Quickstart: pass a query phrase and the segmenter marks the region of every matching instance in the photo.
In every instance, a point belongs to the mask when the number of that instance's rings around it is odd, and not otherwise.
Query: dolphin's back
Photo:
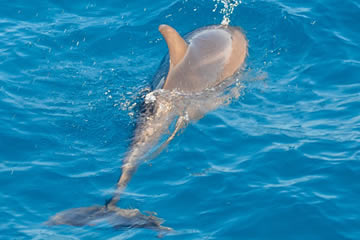
[[[231,76],[240,69],[247,55],[247,41],[241,30],[236,27],[217,25],[213,25],[198,29],[185,35],[184,39],[188,46],[183,58],[177,65],[171,66],[169,53],[164,57],[157,72],[152,81],[152,90],[162,88],[170,90],[176,89],[185,92],[197,92],[215,86],[223,80]]]
[[[238,28],[227,26],[216,25],[199,29],[185,36],[185,40],[187,47],[180,61],[175,64],[171,62],[171,54],[164,59],[157,74],[154,79],[154,88],[162,88],[170,90],[175,89],[184,92],[197,92],[213,87],[239,70],[244,61],[247,54],[247,42],[244,36]],[[176,49],[176,44],[171,44],[171,37],[164,35],[171,51],[171,47]]]
[[[168,90],[177,89],[186,92],[196,92],[214,86],[218,80],[220,78],[226,63],[229,59],[231,54],[232,44],[231,35],[225,29],[209,29],[196,33],[189,41],[189,45],[186,54],[181,62],[170,71],[166,82],[163,89],[170,89]]]

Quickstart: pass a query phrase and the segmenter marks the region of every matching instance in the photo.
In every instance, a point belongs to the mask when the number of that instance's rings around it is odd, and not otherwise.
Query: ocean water
[[[249,54],[241,83],[243,87],[240,97],[210,113],[200,120],[189,125],[158,157],[141,165],[119,203],[119,207],[153,211],[175,230],[164,239],[360,239],[360,3],[356,0],[335,1],[331,0],[306,1],[270,0],[214,1],[210,0],[138,1],[91,0],[83,1],[56,0],[0,1],[0,239],[156,239],[157,232],[146,229],[114,229],[106,227],[45,226],[44,222],[57,212],[70,208],[103,204],[111,196],[120,173],[121,162],[128,148],[135,124],[136,107],[168,48],[157,29],[159,24],[168,23],[183,34],[203,26],[221,23],[226,15],[232,25],[242,27],[249,41]]]

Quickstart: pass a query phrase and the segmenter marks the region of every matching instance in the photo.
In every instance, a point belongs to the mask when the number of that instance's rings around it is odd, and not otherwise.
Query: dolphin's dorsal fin
[[[170,64],[173,66],[177,65],[183,58],[185,56],[188,46],[184,39],[181,37],[175,29],[167,25],[160,25],[159,28],[160,33],[162,34],[167,43],[169,51],[170,59]]]

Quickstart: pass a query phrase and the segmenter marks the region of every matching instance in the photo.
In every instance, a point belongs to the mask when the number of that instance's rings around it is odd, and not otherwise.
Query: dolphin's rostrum
[[[159,30],[166,41],[170,53],[165,59],[154,78],[152,91],[145,98],[142,114],[139,118],[132,143],[122,165],[122,173],[118,181],[116,190],[111,200],[104,206],[96,206],[71,209],[63,211],[50,218],[47,224],[52,225],[58,225],[63,224],[77,226],[94,225],[104,221],[117,228],[126,227],[152,228],[158,230],[171,230],[171,228],[161,226],[162,220],[150,214],[145,215],[136,209],[121,209],[116,206],[123,192],[140,163],[160,152],[189,121],[199,119],[207,112],[222,104],[223,99],[212,99],[217,95],[209,94],[209,89],[224,89],[219,86],[235,75],[241,68],[247,55],[247,40],[239,28],[223,25],[217,25],[201,28],[189,34],[183,39],[176,30],[167,25],[160,25]],[[173,130],[165,141],[159,142],[173,124]],[[206,99],[200,104],[194,104],[188,101],[195,98]]]

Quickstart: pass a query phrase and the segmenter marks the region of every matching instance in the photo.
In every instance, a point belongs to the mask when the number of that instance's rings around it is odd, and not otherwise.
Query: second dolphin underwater
[[[216,108],[226,100],[220,96],[225,87],[232,83],[235,75],[241,70],[248,53],[248,43],[240,28],[223,25],[216,25],[200,28],[190,33],[183,39],[176,30],[167,25],[160,25],[159,30],[167,42],[169,53],[161,65],[153,80],[152,87],[152,92],[146,95],[142,110],[135,129],[135,133],[130,148],[123,161],[122,173],[118,181],[116,190],[111,200],[104,206],[95,206],[70,209],[60,212],[50,218],[47,224],[52,225],[59,225],[63,224],[76,226],[95,225],[101,222],[106,222],[117,228],[129,227],[148,228],[159,230],[171,230],[171,228],[161,226],[162,220],[150,214],[145,215],[136,209],[122,209],[116,206],[123,192],[140,163],[156,155],[171,141],[179,130],[185,127],[188,122],[200,119],[205,113]],[[166,139],[162,141],[162,137],[173,128]],[[194,105],[191,99],[203,99]]]

